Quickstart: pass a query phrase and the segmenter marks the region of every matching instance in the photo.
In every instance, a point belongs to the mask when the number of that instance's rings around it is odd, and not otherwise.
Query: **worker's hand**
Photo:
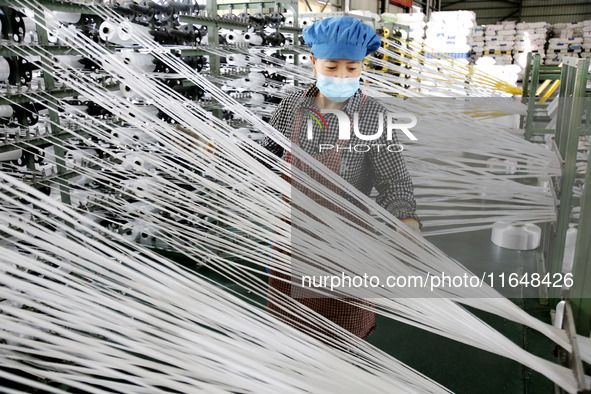
[[[188,146],[194,149],[204,149],[204,146],[206,146],[205,150],[209,153],[213,153],[217,155],[217,147],[213,144],[202,137],[193,131],[179,125],[177,125],[176,129],[193,138],[198,142],[189,142],[187,145],[187,142],[178,140],[179,145]]]
[[[420,226],[418,221],[414,219],[404,219],[403,222],[406,226],[410,227],[412,230],[418,234],[421,234]]]

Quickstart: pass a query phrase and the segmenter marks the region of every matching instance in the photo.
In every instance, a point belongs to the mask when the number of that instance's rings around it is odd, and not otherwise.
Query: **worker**
[[[382,41],[371,27],[352,17],[343,16],[323,19],[304,29],[303,36],[306,44],[311,47],[311,60],[316,80],[315,84],[304,91],[291,94],[284,98],[270,119],[270,124],[290,139],[292,146],[296,145],[343,178],[367,196],[375,186],[378,193],[376,202],[416,231],[420,233],[420,222],[417,216],[412,182],[404,162],[400,149],[385,149],[390,146],[399,146],[395,132],[389,141],[385,132],[373,141],[361,140],[354,131],[354,114],[358,114],[359,124],[358,133],[368,136],[374,136],[379,125],[384,126],[386,119],[381,122],[379,118],[388,112],[378,101],[363,94],[359,87],[364,58],[379,48]],[[326,297],[297,298],[297,300],[359,337],[366,338],[376,329],[376,319],[370,302],[362,301],[366,307],[353,306],[346,300]],[[286,311],[279,300],[278,291],[290,297],[292,288],[289,277],[270,268],[268,310],[289,324],[320,338],[324,335],[333,336],[330,332],[319,333],[305,321]],[[286,152],[269,138],[265,138],[263,145],[293,166],[304,170],[311,168],[292,152]],[[345,125],[351,127],[349,139],[339,139],[340,126],[338,116],[327,113],[320,118],[322,110],[338,110],[346,113],[351,122]]]

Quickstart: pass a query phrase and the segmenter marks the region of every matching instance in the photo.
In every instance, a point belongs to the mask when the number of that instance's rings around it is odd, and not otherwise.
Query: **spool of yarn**
[[[70,192],[70,196],[71,202],[73,206],[85,206],[93,200],[93,196],[97,193],[93,190],[80,190],[72,189]]]
[[[305,54],[298,54],[299,58],[298,60],[301,65],[305,64],[309,64],[311,61],[309,55]]]
[[[259,33],[249,32],[245,33],[243,37],[244,41],[245,42],[251,45],[263,45],[264,41],[264,40],[263,36]]]
[[[153,137],[149,135],[141,129],[133,127],[121,127],[113,130],[111,134],[111,140],[114,144],[119,145],[134,145],[146,143],[150,143],[155,141]]]
[[[53,13],[56,19],[63,23],[77,23],[79,22],[81,18],[81,14],[79,13],[71,13],[67,12],[53,11]]]
[[[152,188],[152,183],[149,179],[145,178],[138,178],[136,179],[131,179],[122,181],[122,185],[125,190],[132,195],[137,197],[148,196],[149,192]]]
[[[123,167],[128,170],[135,170],[137,165],[138,166],[148,170],[155,168],[155,163],[149,158],[144,155],[139,154],[131,154],[126,156],[123,163]]]
[[[265,96],[263,94],[257,93],[252,93],[250,94],[251,96],[250,103],[259,105],[263,104],[265,100]]]
[[[495,245],[508,249],[519,250],[530,250],[535,249],[540,245],[541,235],[541,229],[539,226],[532,224],[519,224],[517,225],[505,222],[497,222],[493,224],[491,240]]]
[[[301,18],[303,19],[299,20],[299,24],[301,28],[305,28],[312,25],[314,22],[312,18]],[[286,20],[287,22],[287,17]]]
[[[117,54],[122,58],[124,63],[140,70],[144,72],[153,72],[157,66],[154,62],[154,58],[152,55],[133,52],[121,52]]]
[[[60,55],[55,57],[58,59],[58,64],[65,67],[70,67],[76,69],[83,69],[84,65],[78,61],[82,59],[82,57],[81,56],[71,55]]]
[[[232,30],[226,31],[224,28],[224,32],[220,34],[222,34],[227,44],[238,44],[243,43],[245,42],[243,34],[234,30]]]
[[[566,302],[565,300],[561,300],[556,306],[553,325],[561,330],[563,327],[564,316],[565,312]]]
[[[47,32],[47,36],[48,42],[54,44],[58,42],[59,40],[59,33],[57,29],[48,29]]]
[[[73,185],[84,186],[92,182],[92,178],[89,177],[84,175],[78,175],[80,176],[76,176],[70,179],[69,183]]]
[[[231,54],[227,56],[226,57],[226,61],[228,65],[239,67],[245,67],[247,64],[247,60],[246,55],[240,54]]]
[[[284,22],[284,26],[291,27],[295,26],[294,25],[294,18],[293,16],[289,16],[287,17],[286,17]]]
[[[120,87],[120,92],[122,93],[123,97],[130,99],[141,99],[142,95],[138,92],[127,85],[121,84]]]
[[[156,106],[152,105],[145,105],[141,106],[137,106],[135,107],[140,109],[147,114],[157,117],[158,113],[160,112],[158,108]]]
[[[265,78],[264,74],[261,72],[254,72],[254,71],[249,73],[248,77],[251,81],[256,82],[256,83],[261,85],[264,84],[266,79]]]
[[[9,161],[13,161],[21,159],[23,155],[23,153],[22,149],[15,149],[17,150],[13,150],[5,152],[1,152],[0,155],[0,162]]]
[[[8,61],[3,57],[0,57],[0,82],[3,82],[9,79],[10,75],[10,65]]]
[[[89,159],[97,155],[97,151],[93,149],[81,149],[77,150],[72,150],[68,151],[65,155],[66,162],[68,167],[72,167],[76,165],[80,166],[84,166]]]
[[[64,105],[65,112],[70,116],[78,115],[82,113],[87,113],[88,107],[84,102],[78,102],[75,104],[70,103],[66,102]]]
[[[138,223],[136,222],[130,222],[126,223],[121,227],[120,232],[121,236],[125,239],[132,242],[136,242],[138,240],[139,234]]]
[[[56,162],[55,155],[55,149],[53,145],[47,147],[43,150],[45,151],[44,156],[45,162],[50,163],[54,163]]]
[[[43,176],[49,177],[56,174],[56,165],[51,163],[45,163],[41,164],[37,164],[35,167],[35,170],[43,174]]]
[[[99,36],[101,40],[112,43],[117,44],[124,44],[119,38],[117,31],[117,26],[109,21],[104,21],[99,27]]]
[[[149,28],[128,22],[124,22],[119,25],[116,25],[108,21],[104,21],[99,28],[99,36],[101,40],[120,45],[132,45],[136,43],[133,37],[137,34],[144,34],[148,36]]]
[[[565,246],[562,265],[562,273],[572,273],[573,268],[574,264],[575,252],[576,242],[578,231],[577,227],[572,227],[567,230],[566,237]]]
[[[14,110],[12,106],[10,105],[0,105],[0,124],[5,124],[10,123],[11,119],[12,118],[14,114]]]

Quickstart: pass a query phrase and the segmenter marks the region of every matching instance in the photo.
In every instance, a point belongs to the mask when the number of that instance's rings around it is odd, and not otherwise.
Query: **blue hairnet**
[[[323,19],[314,23],[303,30],[303,37],[307,45],[311,47],[311,51],[316,58],[323,59],[337,59],[362,60],[369,54],[377,50],[380,46],[381,40],[372,28],[354,17],[344,16]]]

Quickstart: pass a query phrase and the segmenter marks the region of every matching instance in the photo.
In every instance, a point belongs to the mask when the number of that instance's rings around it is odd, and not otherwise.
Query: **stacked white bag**
[[[512,63],[512,58],[511,54],[514,44],[516,31],[515,30],[515,22],[506,22],[483,26],[485,39],[484,52],[484,57],[490,57],[494,58],[497,65],[508,65]]]
[[[483,56],[485,43],[484,30],[485,32],[485,26],[477,26],[471,30],[471,34],[469,40],[471,47],[472,52],[471,59],[473,63],[478,59]]]
[[[582,57],[586,57],[591,56],[591,20],[581,22],[583,26],[582,29],[583,42],[581,46],[582,52],[580,56]]]
[[[437,53],[444,53],[457,58],[467,58],[471,48],[471,38],[473,30],[476,25],[476,14],[471,11],[449,11],[445,12],[432,12],[427,24],[425,44]]]
[[[553,38],[549,39],[547,48],[545,64],[549,64],[556,65],[561,63],[564,57],[569,56],[573,56],[578,57],[583,50],[584,37],[584,26],[583,22],[573,22],[571,23],[558,23],[552,26],[553,34]]]
[[[403,13],[395,14],[397,24],[407,26],[409,29],[408,36],[404,30],[401,30],[403,40],[404,39],[411,39],[414,41],[421,43],[424,41],[424,37],[426,22],[426,16],[421,12],[415,12],[411,14]]]
[[[510,64],[499,64],[496,60],[494,54],[489,56],[484,56],[476,61],[475,65],[475,69],[485,74],[504,81],[512,86],[516,86],[521,69],[518,65]]]
[[[543,60],[546,56],[545,51],[548,33],[550,25],[544,22],[523,22],[516,25],[516,39],[514,45],[513,53],[514,63],[525,69],[527,61],[527,53],[530,52],[534,55],[539,54]]]

